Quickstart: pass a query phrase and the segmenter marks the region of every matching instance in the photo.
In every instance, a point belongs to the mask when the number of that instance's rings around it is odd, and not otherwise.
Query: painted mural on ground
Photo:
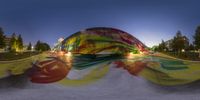
[[[2,67],[0,75],[2,77],[8,76],[7,72],[11,73],[8,75],[14,75],[21,74],[28,71],[28,75],[31,81],[35,83],[48,83],[57,82],[64,85],[82,85],[91,83],[100,79],[106,75],[106,73],[109,73],[109,68],[110,66],[124,70],[125,70],[129,73],[135,77],[142,77],[154,83],[161,85],[177,85],[190,83],[196,81],[200,79],[200,62],[182,60],[170,57],[163,54],[157,53],[152,54],[144,44],[132,35],[118,29],[101,27],[87,29],[77,32],[66,38],[55,47],[53,52],[48,53],[48,57],[37,61],[38,58],[31,58],[19,64],[17,62],[9,63],[1,63],[0,66]],[[12,64],[18,64],[15,66]],[[35,62],[32,64],[30,63]]]

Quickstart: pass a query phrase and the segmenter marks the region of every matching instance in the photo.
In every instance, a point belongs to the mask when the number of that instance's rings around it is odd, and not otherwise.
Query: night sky
[[[200,0],[137,0],[0,0],[0,27],[3,28],[6,35],[10,35],[14,32],[22,35],[26,44],[29,42],[35,43],[38,40],[49,43],[52,47],[59,37],[66,37],[80,30],[91,27],[112,27],[120,29],[127,32],[131,34],[140,40],[148,46],[151,46],[160,42],[161,42],[161,39],[167,40],[173,37],[178,30],[191,39],[197,26],[200,25]]]

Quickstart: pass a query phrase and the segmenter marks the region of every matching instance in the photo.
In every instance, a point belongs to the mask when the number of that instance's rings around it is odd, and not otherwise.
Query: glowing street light
[[[35,50],[34,49],[34,46],[31,46],[31,51]]]

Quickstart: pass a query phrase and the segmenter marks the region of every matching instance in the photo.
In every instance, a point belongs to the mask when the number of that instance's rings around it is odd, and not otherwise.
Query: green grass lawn
[[[30,54],[29,56],[27,54],[25,57],[25,53],[21,58],[20,60],[19,58],[16,60],[4,61],[0,61],[0,78],[2,78],[8,76],[9,74],[14,75],[19,75],[24,73],[27,69],[31,67],[33,62],[38,61],[40,61],[46,59],[46,57],[49,55],[45,53],[41,53],[30,57],[29,58]],[[7,56],[7,57],[11,56],[12,57],[11,55]],[[17,58],[15,55],[14,57],[16,57],[15,59]],[[22,58],[23,57],[23,60]]]
[[[0,53],[0,61],[5,61],[16,60],[25,58],[35,55],[40,54],[37,52],[26,52],[18,53],[10,52],[6,52],[4,53]]]

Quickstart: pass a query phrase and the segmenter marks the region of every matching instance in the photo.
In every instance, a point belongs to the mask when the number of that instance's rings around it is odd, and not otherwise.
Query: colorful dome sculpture
[[[97,28],[91,28],[81,31],[75,33],[65,39],[62,43],[62,50],[68,52],[82,54],[121,54],[133,52],[134,53],[143,52],[147,52],[146,46],[140,41],[136,38],[129,34],[123,31],[117,29],[111,28],[99,27],[95,27]]]

